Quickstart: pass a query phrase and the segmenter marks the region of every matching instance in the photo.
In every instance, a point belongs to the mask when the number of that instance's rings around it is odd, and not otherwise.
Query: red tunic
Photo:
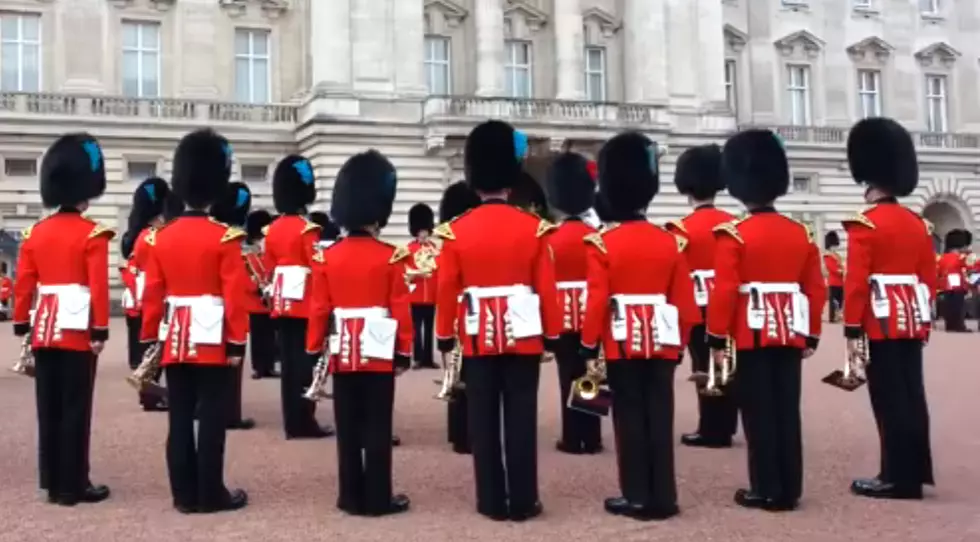
[[[844,291],[844,313],[845,335],[850,338],[859,338],[864,332],[870,340],[913,338],[924,339],[928,337],[931,315],[931,297],[937,286],[935,254],[927,224],[919,215],[892,200],[885,200],[844,221],[843,225],[848,235],[848,244]]]
[[[142,309],[142,298],[145,288],[145,269],[150,247],[146,242],[147,236],[156,231],[155,227],[147,227],[140,231],[134,243],[133,250],[127,263],[126,271],[121,273],[123,284],[131,296],[132,306],[124,307],[127,316],[140,316]]]
[[[114,232],[74,211],[65,210],[53,214],[24,231],[17,264],[17,280],[14,289],[15,301],[13,321],[15,334],[21,336],[32,333],[32,348],[53,348],[77,351],[90,351],[92,341],[105,341],[108,337],[109,305],[108,264],[108,243],[114,236]],[[37,304],[33,322],[29,313]]]
[[[410,300],[412,305],[433,305],[435,302],[435,291],[437,280],[436,273],[429,277],[425,277],[419,276],[410,281]],[[407,247],[413,259],[410,259],[407,264],[409,269],[414,267],[413,260],[418,252],[423,249],[431,251],[436,255],[438,254],[438,248],[432,240],[421,242],[417,240],[413,240]]]
[[[162,364],[187,363],[205,365],[224,365],[229,357],[243,355],[248,331],[248,312],[243,293],[250,283],[242,263],[240,244],[245,232],[212,219],[199,212],[191,211],[147,236],[147,244],[153,248],[148,251],[141,337],[142,342],[156,342],[165,307],[171,312],[170,323],[163,346]]]
[[[435,329],[440,351],[449,352],[455,343],[456,325],[460,296],[467,292],[473,312],[468,317],[477,319],[472,328],[479,334],[463,342],[464,355],[542,354],[544,345],[542,338],[557,339],[562,323],[557,298],[554,262],[545,236],[554,226],[532,214],[500,201],[488,201],[451,221],[438,226],[433,233],[444,240],[439,260]],[[529,292],[538,295],[541,334],[517,338],[512,333],[509,303],[520,298],[521,305],[515,310],[526,311]]]
[[[2,276],[0,279],[0,302],[7,303],[13,293],[13,282],[10,278],[6,276]]]
[[[118,268],[120,279],[123,285],[122,306],[124,310],[124,314],[128,317],[137,317],[141,314],[136,302],[136,278],[128,262]]]
[[[330,359],[330,371],[334,373],[361,372],[394,372],[393,356],[399,355],[407,358],[411,356],[413,335],[408,289],[404,279],[405,265],[410,254],[407,248],[393,246],[368,235],[352,234],[314,255],[314,261],[309,321],[306,345],[308,353],[317,354],[324,352],[328,332],[336,336]],[[363,356],[365,340],[368,335],[385,339],[379,343],[392,346],[391,358]],[[384,320],[383,325],[397,324],[393,334],[363,333],[366,327],[379,320]],[[335,333],[338,326],[341,332]]]
[[[964,256],[957,252],[948,252],[940,255],[937,263],[938,285],[938,291],[945,292],[964,292],[968,290],[968,271]]]
[[[694,291],[689,269],[683,253],[687,241],[643,219],[605,226],[600,232],[586,236],[588,286],[586,316],[582,331],[582,346],[597,355],[600,342],[607,361],[612,362],[624,359],[663,359],[679,361],[692,328],[703,321],[694,298]],[[617,337],[616,326],[621,326],[624,334]],[[672,328],[675,340],[668,338]],[[668,316],[661,321],[660,312]]]
[[[837,252],[829,251],[824,253],[823,258],[823,262],[827,272],[827,283],[828,287],[843,287],[844,281],[843,259]]]
[[[265,229],[265,266],[271,274],[272,288],[271,317],[307,318],[309,313],[310,275],[312,260],[320,234],[321,227],[300,215],[281,215]]]
[[[713,229],[718,225],[735,219],[733,215],[712,205],[705,205],[699,207],[680,221],[669,221],[665,227],[668,231],[685,239],[687,244],[683,252],[692,275],[692,282],[694,289],[696,303],[701,307],[707,306],[714,283],[714,266],[716,251],[716,241]]]
[[[768,208],[714,228],[718,244],[715,265],[715,285],[712,302],[708,307],[707,327],[708,341],[712,348],[723,349],[729,337],[734,337],[737,349],[750,350],[760,348],[786,346],[800,348],[816,348],[821,331],[821,311],[827,299],[827,290],[821,270],[820,253],[807,226]]]
[[[555,269],[558,291],[558,302],[562,317],[562,333],[580,332],[585,317],[586,283],[587,265],[585,237],[596,232],[595,228],[578,219],[567,219],[546,236],[554,255]]]

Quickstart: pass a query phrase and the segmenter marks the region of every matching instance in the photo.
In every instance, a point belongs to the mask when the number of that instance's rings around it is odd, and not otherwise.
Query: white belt
[[[339,308],[333,309],[333,315],[337,320],[358,319],[387,318],[389,313],[387,308],[381,307],[368,307],[364,308]]]
[[[212,306],[223,306],[223,299],[220,297],[212,295],[200,295],[196,296],[168,296],[165,301],[170,305],[171,309],[181,307],[188,307],[197,306],[200,304],[204,304]]]
[[[472,287],[468,288],[464,291],[464,295],[468,295],[475,300],[493,298],[508,297],[532,293],[532,289],[528,286],[519,284],[518,285],[487,287]]]
[[[68,294],[89,294],[90,292],[88,287],[77,284],[50,284],[46,285],[38,285],[38,295],[56,295],[56,296]]]
[[[748,294],[756,292],[760,294],[792,294],[800,292],[800,287],[798,283],[757,282],[743,283],[739,286],[738,291],[743,294]]]
[[[557,283],[557,289],[562,290],[570,290],[583,289],[587,288],[587,281],[561,281]]]
[[[690,273],[690,275],[692,278],[704,280],[707,279],[713,279],[715,276],[715,270],[695,270]]]
[[[616,294],[611,296],[612,300],[621,306],[638,305],[663,305],[667,304],[666,296],[662,294]]]
[[[872,274],[869,278],[870,282],[878,284],[882,286],[897,286],[902,285],[913,286],[919,283],[918,277],[916,275],[906,274]]]

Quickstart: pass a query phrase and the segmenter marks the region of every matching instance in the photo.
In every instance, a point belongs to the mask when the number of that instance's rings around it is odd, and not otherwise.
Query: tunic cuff
[[[861,326],[857,325],[844,325],[844,334],[845,338],[850,339],[860,339],[863,333]]]
[[[411,361],[410,357],[402,354],[395,354],[393,362],[395,369],[407,369],[411,368]]]
[[[439,351],[443,353],[447,353],[451,352],[455,349],[456,343],[456,339],[452,338],[438,338],[437,341],[437,347]]]
[[[556,352],[559,344],[559,339],[556,337],[545,337],[543,340],[543,346],[546,351],[554,353]]]
[[[806,347],[809,349],[816,350],[818,346],[819,342],[819,337],[806,337]]]
[[[226,343],[226,357],[244,357],[246,349],[245,344]]]
[[[30,323],[14,323],[13,326],[13,330],[16,337],[22,337],[26,335],[30,332]]]
[[[93,328],[90,333],[90,337],[92,341],[97,342],[106,342],[109,337],[109,332],[108,328]]]
[[[716,350],[723,350],[727,347],[728,339],[727,337],[708,333],[706,336],[706,341],[709,347],[710,348]]]

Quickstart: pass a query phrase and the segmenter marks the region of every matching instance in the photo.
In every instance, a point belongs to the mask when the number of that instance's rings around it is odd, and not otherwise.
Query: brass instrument
[[[413,257],[413,263],[414,267],[407,268],[404,273],[405,282],[408,285],[416,279],[420,277],[430,278],[437,267],[436,258],[438,251],[430,245],[426,245],[416,251]]]
[[[601,351],[599,358],[588,364],[585,375],[573,381],[573,384],[571,393],[579,400],[587,402],[594,400],[599,396],[601,386],[607,380],[606,367],[606,362]]]
[[[262,270],[257,269],[252,260],[252,258],[248,257],[248,251],[243,251],[243,259],[245,263],[246,269],[250,277],[259,289],[262,303],[268,307],[272,306],[271,291],[271,286],[270,282],[266,280]]]
[[[313,378],[311,384],[303,394],[303,397],[309,401],[318,402],[323,399],[332,399],[333,395],[327,391],[326,387],[329,376],[330,340],[328,336],[327,342],[324,346],[322,354],[314,368],[313,373]],[[337,326],[336,321],[331,321],[331,326]],[[337,330],[338,335],[341,331]]]
[[[843,369],[839,369],[832,372],[822,379],[823,382],[846,391],[854,391],[866,383],[865,368],[869,361],[868,341],[866,336],[862,336],[858,346],[857,351],[852,354],[845,348],[844,364]]]
[[[144,354],[140,364],[131,375],[126,378],[126,381],[141,393],[147,394],[162,398],[167,396],[166,388],[154,381],[154,377],[158,372],[160,368],[163,352],[163,347],[161,342],[154,342],[147,350]]]
[[[704,385],[699,391],[702,395],[711,396],[719,396],[725,393],[724,387],[731,383],[736,371],[737,363],[737,353],[733,338],[728,338],[725,349],[723,361],[719,369],[711,358],[709,351],[708,369],[707,373],[700,372],[692,374],[689,380]]]
[[[31,348],[31,335],[29,334],[24,337],[21,347],[19,358],[13,367],[9,368],[12,372],[29,377],[35,377],[35,362],[33,352]]]
[[[435,381],[441,386],[439,391],[435,396],[436,399],[444,401],[452,401],[455,392],[459,390],[465,389],[465,385],[461,380],[461,372],[463,360],[461,343],[458,341],[448,360],[444,364],[444,371],[442,381]]]

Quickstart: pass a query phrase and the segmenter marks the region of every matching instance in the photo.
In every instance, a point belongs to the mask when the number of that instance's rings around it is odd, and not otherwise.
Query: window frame
[[[122,20],[123,33],[126,26],[135,26],[137,33],[137,47],[126,47],[124,39],[121,48],[123,59],[121,71],[122,79],[122,94],[127,97],[153,99],[162,98],[162,79],[163,75],[162,64],[162,24],[158,21],[154,21],[130,19]],[[136,54],[137,62],[137,93],[134,97],[125,93],[125,81],[126,77],[125,70],[125,58],[127,52]],[[156,69],[156,93],[153,97],[146,95],[144,87],[144,56],[152,53],[155,57]],[[156,49],[149,49],[144,46],[144,28],[150,26],[156,27]]]
[[[18,60],[16,89],[8,90],[4,89],[3,92],[40,92],[44,90],[43,83],[44,79],[43,74],[44,70],[43,51],[43,19],[42,14],[37,12],[4,10],[0,12],[0,89],[4,88],[2,82],[2,48],[11,46],[16,47]],[[25,78],[24,59],[24,53],[25,47],[36,47],[36,72],[37,77],[36,90],[26,90],[24,83]],[[2,31],[2,19],[11,17],[16,18],[18,33],[16,38],[8,38]],[[37,21],[37,37],[35,41],[27,40],[24,36],[24,21],[29,18]]]
[[[949,129],[950,103],[949,102],[949,78],[946,74],[927,73],[924,78],[925,84],[926,130],[931,133],[947,133]],[[933,103],[938,100],[941,105],[941,116],[940,114],[941,129],[937,130],[933,116]],[[941,82],[941,92],[938,94],[933,94],[932,89],[932,81],[937,81]]]
[[[883,78],[881,70],[865,68],[861,68],[857,70],[857,83],[859,118],[879,117],[883,115],[883,93],[882,82]],[[874,108],[872,112],[867,111],[865,97],[871,97]],[[865,84],[867,80],[865,76],[871,76],[874,89],[868,89]]]
[[[452,78],[453,74],[452,65],[453,60],[452,47],[452,37],[438,34],[426,34],[424,37],[424,45],[425,49],[423,58],[426,75],[426,82],[430,96],[447,96],[452,95],[453,89],[453,82]],[[434,74],[436,69],[444,69],[446,86],[445,92],[434,92],[433,88]],[[435,50],[434,44],[441,41],[445,46],[446,55],[445,59],[436,59],[434,54]]]
[[[585,96],[587,101],[596,102],[606,102],[608,98],[608,57],[607,48],[604,46],[590,44],[584,47],[583,63],[585,82]],[[591,96],[591,82],[592,78],[597,76],[599,77],[600,96]],[[591,66],[590,60],[592,52],[597,52],[600,60],[600,66],[598,70]]]
[[[514,99],[533,99],[534,95],[534,83],[533,79],[534,73],[533,43],[528,40],[510,39],[505,41],[505,60],[504,65],[507,96]],[[522,95],[518,94],[516,86],[516,78],[512,77],[511,73],[515,73],[519,70],[526,70],[527,78],[527,91],[526,95]],[[518,64],[516,59],[519,55],[515,54],[519,47],[525,47],[527,54],[527,64]]]
[[[813,87],[812,69],[810,65],[806,64],[797,64],[791,63],[786,65],[786,87],[787,97],[789,101],[789,121],[791,126],[811,126],[813,123],[813,97],[812,93]],[[803,95],[803,118],[801,123],[797,118],[796,103],[793,97],[799,93]],[[798,71],[802,79],[801,83],[796,83],[794,75]]]
[[[240,32],[248,35],[248,51],[241,54],[233,43],[234,61],[235,91],[235,100],[241,103],[260,104],[272,102],[272,30],[267,28],[247,27],[235,27],[234,32],[235,43]],[[266,101],[256,101],[255,65],[257,60],[265,60],[266,82]],[[249,98],[244,98],[238,95],[238,85],[240,74],[238,68],[238,60],[248,60],[248,78]],[[256,36],[261,36],[265,40],[266,50],[264,55],[256,53],[255,40]]]

